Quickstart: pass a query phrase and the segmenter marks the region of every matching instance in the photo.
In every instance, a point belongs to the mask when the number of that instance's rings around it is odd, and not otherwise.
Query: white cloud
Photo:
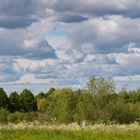
[[[24,69],[14,61],[12,61],[9,59],[0,59],[0,80],[1,84],[3,82],[7,82],[19,80],[22,75],[23,75],[24,71]]]
[[[76,86],[85,85],[86,80],[93,75],[100,75],[113,78],[120,77],[124,78],[127,77],[139,77],[140,73],[139,63],[140,57],[140,2],[137,0],[111,0],[113,1],[105,0],[88,0],[84,1],[80,0],[42,0],[38,1],[34,0],[24,0],[20,1],[16,0],[11,1],[9,0],[2,0],[0,6],[0,62],[0,82],[14,81],[17,80],[15,83],[29,82],[34,83],[47,83],[51,86],[53,82],[57,86],[65,85],[64,86],[70,85]]]
[[[51,45],[50,46],[44,36],[47,31],[47,27],[48,29],[50,26],[50,24],[45,22],[46,21],[43,21],[39,23],[35,23],[31,26],[25,29],[16,29],[12,30],[4,29],[0,29],[0,43],[1,41],[0,50],[1,50],[0,53],[1,56],[5,56],[6,55],[16,57],[23,57],[33,59],[37,59],[52,58],[56,58],[55,51]]]

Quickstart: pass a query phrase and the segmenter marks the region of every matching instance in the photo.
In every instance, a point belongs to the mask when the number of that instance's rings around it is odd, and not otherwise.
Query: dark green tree
[[[11,112],[20,111],[20,106],[21,108],[20,103],[20,97],[17,92],[12,92],[9,97],[9,106],[10,104],[9,109]]]
[[[25,112],[37,111],[37,103],[34,97],[34,96],[30,90],[24,89],[20,95],[20,101],[22,110]]]
[[[9,103],[8,98],[5,91],[4,92],[3,88],[0,88],[0,108],[6,108],[7,110]]]
[[[40,92],[37,96],[36,94],[36,98],[35,96],[36,99],[45,98],[45,96],[44,92]]]

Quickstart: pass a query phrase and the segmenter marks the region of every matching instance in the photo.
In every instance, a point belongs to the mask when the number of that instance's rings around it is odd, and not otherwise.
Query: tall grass
[[[119,125],[116,124],[112,125],[105,125],[101,124],[91,125],[84,125],[86,124],[79,125],[75,123],[67,125],[63,124],[64,125],[51,125],[46,123],[46,124],[33,123],[29,123],[23,122],[25,123],[15,124],[11,124],[0,126],[0,140],[140,140],[140,126],[139,124]]]

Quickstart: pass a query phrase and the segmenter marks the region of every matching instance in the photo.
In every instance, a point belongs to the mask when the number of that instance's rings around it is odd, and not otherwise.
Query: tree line
[[[25,89],[19,94],[16,92],[12,92],[8,97],[4,89],[0,88],[0,123],[8,122],[12,122],[16,123],[24,120],[28,121],[32,121],[36,120],[41,121],[45,121],[53,123],[55,122],[60,123],[69,123],[76,122],[81,123],[82,121],[86,121],[89,123],[131,123],[136,121],[140,123],[140,89],[132,90],[134,91],[129,91],[124,88],[116,94],[115,90],[115,86],[114,82],[106,79],[102,77],[94,76],[88,80],[87,84],[87,88],[83,89],[75,90],[70,89],[72,88],[64,88],[60,89],[50,88],[47,93],[42,92],[37,94],[36,97],[29,89]]]

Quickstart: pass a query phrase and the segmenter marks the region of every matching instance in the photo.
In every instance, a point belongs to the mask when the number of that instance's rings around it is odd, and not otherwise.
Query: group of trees
[[[26,112],[37,111],[37,103],[33,94],[30,90],[24,89],[20,95],[16,92],[12,92],[9,96],[9,98],[6,93],[3,89],[4,88],[0,88],[0,108],[4,108],[13,113],[14,112],[18,111],[21,112]]]
[[[89,80],[87,84],[87,89],[73,91],[73,90],[69,88],[57,89],[52,88],[46,93],[42,92],[35,96],[31,92],[30,90],[25,89],[20,95],[15,92],[11,93],[8,98],[5,92],[1,87],[0,92],[0,109],[1,107],[0,113],[6,114],[4,111],[4,109],[10,112],[10,117],[4,120],[16,121],[17,119],[21,120],[25,119],[31,121],[35,120],[53,122],[65,123],[78,122],[86,121],[91,123],[95,123],[99,122],[108,123],[114,122],[119,123],[131,123],[135,121],[140,121],[140,89],[135,90],[131,91],[127,91],[126,89],[122,89],[120,92],[116,93],[115,90],[115,85],[113,81],[107,80],[102,77],[93,76]],[[0,118],[1,121],[5,118]]]

